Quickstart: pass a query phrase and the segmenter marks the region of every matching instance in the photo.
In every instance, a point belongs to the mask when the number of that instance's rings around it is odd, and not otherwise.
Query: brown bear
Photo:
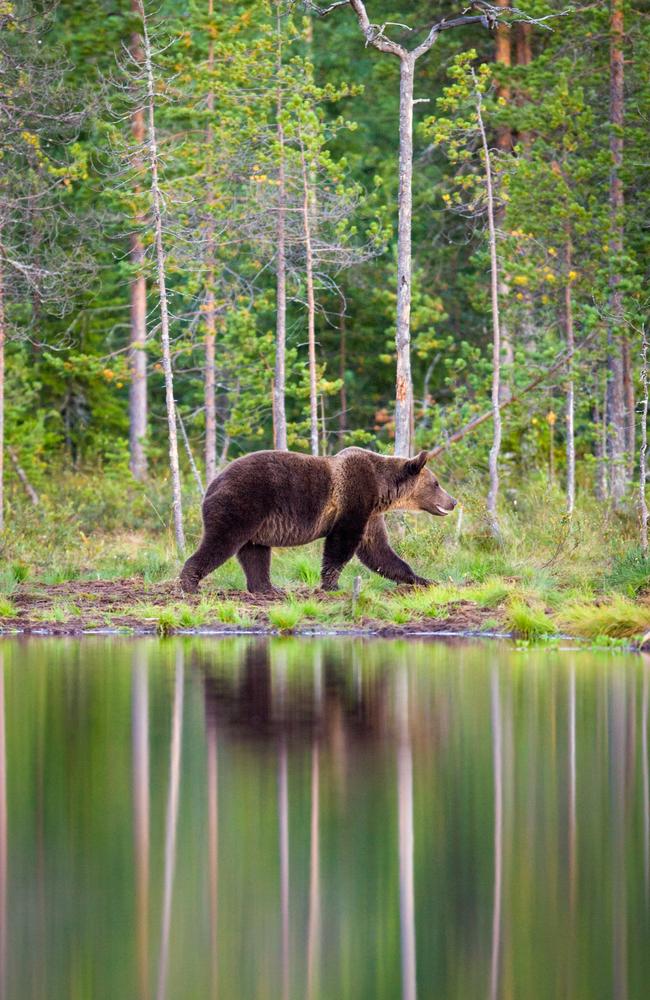
[[[425,585],[429,582],[416,574],[390,547],[383,515],[390,510],[424,511],[437,516],[449,514],[458,502],[441,487],[433,474],[425,467],[428,455],[424,450],[412,459],[387,457],[356,447],[347,448],[332,457],[315,457],[283,451],[260,451],[232,461],[209,485],[202,506],[204,533],[199,549],[186,561],[181,573],[181,585],[186,592],[195,592],[201,579],[235,554],[246,573],[248,590],[253,593],[274,593],[270,578],[271,547],[298,546],[325,537],[322,565],[322,588],[328,590],[336,589],[342,568],[356,554],[364,565],[387,578],[402,583]]]

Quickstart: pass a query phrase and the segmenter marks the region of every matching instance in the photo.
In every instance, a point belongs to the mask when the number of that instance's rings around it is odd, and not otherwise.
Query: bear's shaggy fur
[[[426,584],[390,547],[383,515],[390,510],[424,511],[439,516],[452,512],[457,502],[439,485],[434,475],[426,469],[427,451],[411,459],[386,457],[352,446],[331,457],[315,457],[283,451],[261,451],[235,460],[211,482],[202,504],[204,532],[199,549],[186,561],[180,577],[184,591],[195,592],[201,579],[235,554],[245,571],[249,592],[273,593],[270,577],[271,547],[298,546],[325,537],[322,567],[322,589],[336,590],[341,569],[356,554],[364,565],[384,576],[401,583]]]

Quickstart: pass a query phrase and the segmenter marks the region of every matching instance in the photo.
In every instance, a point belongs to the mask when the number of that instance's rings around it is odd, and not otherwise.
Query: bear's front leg
[[[365,525],[355,521],[347,521],[336,525],[330,534],[326,537],[323,556],[321,579],[322,590],[337,590],[339,579],[341,571],[354,555],[360,543]]]
[[[375,515],[369,519],[362,541],[357,551],[357,556],[364,565],[388,579],[398,582],[419,586],[428,586],[430,581],[416,574],[409,565],[391,547],[389,541],[384,519],[382,515]]]

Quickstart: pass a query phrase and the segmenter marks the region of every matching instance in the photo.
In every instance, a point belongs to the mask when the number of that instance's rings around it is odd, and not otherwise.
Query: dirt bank
[[[183,594],[176,582],[146,583],[141,577],[113,580],[78,580],[49,585],[31,581],[19,585],[9,597],[9,605],[0,621],[0,634],[42,634],[72,636],[93,632],[116,631],[145,635],[185,633],[271,632],[365,634],[396,637],[422,634],[477,633],[499,630],[498,614],[469,602],[456,602],[435,618],[414,615],[411,622],[390,623],[364,614],[362,601],[353,614],[350,598],[303,588],[291,591],[291,601],[308,602],[319,612],[311,617],[308,610],[295,624],[279,621],[273,610],[286,603],[286,598],[253,596],[244,591],[211,590],[194,596]]]

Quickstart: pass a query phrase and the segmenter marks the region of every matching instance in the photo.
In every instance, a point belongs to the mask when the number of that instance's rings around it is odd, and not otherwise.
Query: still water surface
[[[498,998],[644,998],[650,996],[650,802],[648,764],[648,704],[650,661],[623,654],[517,650],[505,644],[248,638],[10,640],[0,641],[0,996],[9,1000],[93,1000],[97,998],[199,1000],[398,1000]]]

